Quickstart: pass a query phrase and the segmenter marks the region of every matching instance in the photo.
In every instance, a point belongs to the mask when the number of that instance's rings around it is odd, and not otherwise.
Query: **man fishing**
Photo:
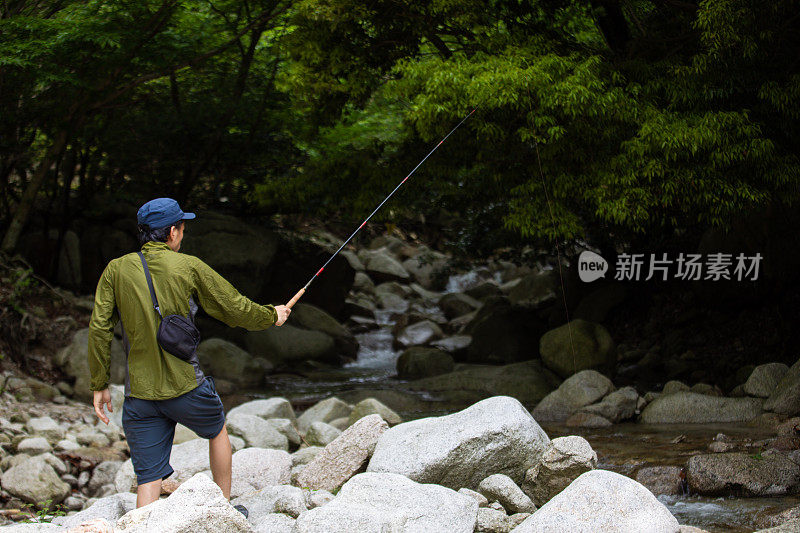
[[[230,499],[231,479],[231,446],[225,426],[225,414],[212,378],[204,375],[196,354],[185,360],[165,351],[156,339],[162,316],[174,314],[193,319],[199,304],[208,314],[232,327],[243,327],[249,330],[262,330],[285,322],[291,310],[286,306],[259,305],[240,294],[231,284],[201,260],[193,256],[178,253],[184,233],[185,220],[195,219],[195,214],[183,212],[176,200],[160,197],[144,204],[137,213],[141,254],[131,253],[110,261],[98,282],[90,325],[88,354],[95,413],[105,423],[110,422],[102,407],[112,411],[111,396],[108,388],[110,376],[110,347],[116,322],[122,321],[123,342],[127,356],[124,403],[122,421],[137,479],[137,508],[158,500],[163,479],[174,473],[169,461],[176,423],[181,423],[203,438],[209,439],[209,456],[212,475],[226,498]],[[154,292],[152,297],[144,269],[149,270]],[[245,516],[247,510],[237,505]]]

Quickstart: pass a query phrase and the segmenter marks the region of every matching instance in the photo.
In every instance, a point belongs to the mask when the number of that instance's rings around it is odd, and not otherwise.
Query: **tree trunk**
[[[66,145],[67,137],[67,130],[62,130],[57,135],[53,143],[47,151],[41,163],[30,180],[4,236],[0,251],[10,254],[16,247],[22,230],[27,223],[37,195],[45,179],[52,164],[60,155]]]

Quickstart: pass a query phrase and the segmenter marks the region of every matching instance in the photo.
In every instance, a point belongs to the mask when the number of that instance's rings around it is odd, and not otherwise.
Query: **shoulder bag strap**
[[[159,315],[159,316],[163,318],[160,309],[156,296],[150,273],[149,268],[145,259],[141,251],[138,252],[141,260],[148,285],[154,309]]]

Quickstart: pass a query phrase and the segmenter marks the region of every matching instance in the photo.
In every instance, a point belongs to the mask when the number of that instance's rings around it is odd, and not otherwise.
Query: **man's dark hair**
[[[184,223],[182,220],[178,222],[165,227],[152,229],[148,225],[144,224],[138,225],[138,238],[141,246],[150,241],[161,242],[166,242],[170,235],[172,226],[180,229]]]

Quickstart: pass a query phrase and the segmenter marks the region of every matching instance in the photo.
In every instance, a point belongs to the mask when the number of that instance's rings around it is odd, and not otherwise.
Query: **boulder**
[[[367,398],[357,403],[353,409],[348,420],[348,426],[352,425],[362,418],[373,414],[377,414],[390,425],[396,425],[402,422],[402,418],[390,408],[374,398]]]
[[[478,509],[475,533],[508,533],[515,527],[505,512],[490,508],[480,508]]]
[[[397,344],[404,347],[423,345],[435,340],[443,338],[444,334],[438,324],[430,320],[424,320],[405,327],[396,340]]]
[[[593,428],[598,428],[609,427],[613,425],[611,421],[600,415],[581,411],[580,411],[570,416],[564,423],[568,427]]]
[[[42,457],[33,457],[20,462],[3,473],[0,482],[4,490],[22,500],[37,505],[48,500],[54,504],[61,503],[70,493],[70,486],[61,480],[59,476],[50,464]]]
[[[228,417],[235,414],[245,414],[258,416],[265,419],[278,418],[288,419],[293,421],[297,420],[295,414],[290,402],[285,398],[277,397],[255,400],[247,402],[231,409],[227,414]]]
[[[767,398],[772,394],[779,383],[789,370],[788,366],[781,363],[768,363],[756,367],[750,375],[743,387],[745,394],[755,397]]]
[[[373,452],[380,436],[388,429],[388,424],[378,414],[372,414],[359,419],[342,433],[313,458],[298,476],[297,481],[300,486],[320,490],[335,491],[354,475],[363,469]]]
[[[366,273],[373,279],[379,282],[390,281],[407,281],[411,278],[409,274],[400,262],[396,259],[385,249],[379,249],[369,254],[366,259],[365,264]]]
[[[800,360],[798,360],[783,377],[780,381],[764,404],[764,409],[773,412],[789,416],[794,416],[800,414]]]
[[[213,531],[222,533],[251,532],[252,528],[245,517],[229,503],[216,483],[204,474],[197,474],[182,485],[166,499],[158,500],[149,505],[135,509],[127,513],[118,520],[116,526],[118,530],[128,533],[147,533],[153,531],[164,533],[176,533],[192,531]]]
[[[64,438],[67,431],[48,415],[44,417],[34,417],[29,419],[26,424],[26,428],[29,434],[41,436],[47,439],[51,442],[55,442]]]
[[[313,331],[318,331],[328,335],[333,338],[339,354],[354,358],[357,354],[359,345],[354,336],[332,316],[323,310],[315,306],[304,303],[297,303],[292,309],[288,322],[289,324]]]
[[[331,397],[319,402],[305,411],[297,419],[299,433],[305,433],[311,425],[312,422],[318,421],[327,423],[342,417],[349,417],[353,407],[335,397]]]
[[[678,466],[652,466],[640,468],[637,472],[635,479],[650,490],[655,496],[666,495],[680,495],[683,491],[682,467]]]
[[[253,387],[262,384],[265,374],[273,368],[272,362],[262,358],[254,357],[234,344],[225,340],[217,338],[210,338],[201,342],[197,349],[198,358],[202,367],[209,375],[230,380],[239,385],[246,387]]]
[[[44,437],[29,437],[21,440],[17,445],[16,451],[21,454],[27,454],[32,456],[46,453],[52,451],[52,447]]]
[[[413,276],[417,283],[426,289],[440,290],[444,288],[445,277],[442,275],[448,264],[448,257],[438,252],[430,251],[426,251],[406,260],[402,264],[403,268]]]
[[[333,337],[323,332],[306,330],[287,324],[279,327],[272,327],[268,329],[259,331],[249,331],[244,334],[244,342],[247,349],[253,356],[265,358],[277,364],[290,364],[307,360],[326,362],[337,362],[337,351]]]
[[[226,425],[230,434],[238,436],[244,439],[247,446],[251,447],[268,448],[288,451],[288,438],[265,419],[254,415],[237,413],[226,416]]]
[[[532,513],[537,509],[530,497],[523,492],[511,478],[503,474],[493,474],[481,481],[478,489],[489,501],[497,501],[507,510],[513,513],[521,512]]]
[[[52,520],[52,523],[68,528],[76,527],[85,522],[97,519],[104,519],[113,524],[126,513],[136,508],[136,503],[137,495],[130,493],[120,493],[98,499],[87,508],[73,515],[57,517]]]
[[[513,533],[524,533],[566,531],[573,533],[628,533],[636,531],[655,533],[678,533],[680,527],[677,520],[661,502],[643,486],[626,476],[605,470],[592,470],[581,475],[566,488],[514,529]]]
[[[542,272],[534,272],[523,277],[509,292],[508,297],[513,304],[519,304],[534,307],[553,302],[557,299],[559,291],[559,282],[557,274],[554,270],[550,270]]]
[[[540,462],[527,471],[521,489],[530,497],[534,504],[540,507],[562,491],[581,475],[597,467],[597,454],[583,437],[577,436],[568,436],[553,439],[546,449]]]
[[[326,446],[338,437],[342,432],[336,428],[324,422],[317,421],[312,422],[305,435],[305,439],[308,444],[312,446]]]
[[[84,328],[75,333],[70,344],[57,353],[54,359],[55,363],[69,376],[75,378],[73,387],[75,396],[80,399],[90,400],[94,397],[90,387],[91,376],[88,365],[88,340],[89,328]],[[111,344],[110,381],[119,384],[124,382],[127,363],[125,354],[120,341],[115,338]]]
[[[663,394],[646,406],[640,417],[641,422],[649,424],[708,423],[718,423],[741,422],[751,420],[759,416],[762,412],[762,407],[763,400],[751,398],[728,398],[711,396],[689,392],[680,392],[672,394]]]
[[[245,448],[234,453],[232,459],[232,480],[245,484],[249,484],[253,489],[261,489],[269,486],[286,484],[290,483],[291,457],[287,452],[280,450],[257,448]]]
[[[452,356],[448,353],[440,349],[420,346],[412,346],[401,353],[397,360],[396,365],[399,379],[416,379],[444,374],[452,371],[454,367],[455,363]]]
[[[439,348],[451,354],[455,357],[462,359],[466,357],[466,351],[472,340],[471,336],[467,335],[454,335],[456,336],[447,337],[430,343],[431,347]]]
[[[94,494],[104,486],[110,484],[114,484],[116,474],[123,463],[123,461],[103,461],[94,468],[91,478],[88,484],[88,488],[90,493]]]
[[[733,495],[738,496],[775,496],[800,491],[800,466],[781,453],[766,454],[762,456],[753,456],[741,453],[713,453],[693,456],[689,460],[686,468],[688,484],[691,490],[704,495],[715,496]]]
[[[505,297],[492,297],[487,299],[463,332],[471,336],[472,340],[467,350],[468,360],[472,362],[502,364],[529,360],[538,357],[539,339],[546,330],[546,325],[534,310],[518,306],[513,306]]]
[[[498,395],[511,396],[526,405],[534,405],[553,391],[559,381],[558,377],[543,367],[538,359],[524,362],[500,366],[492,365],[460,365],[452,372],[413,381],[408,384],[408,389],[420,391],[435,391],[449,393],[471,392],[478,398]]]
[[[591,322],[600,323],[604,323],[611,312],[620,306],[625,300],[627,296],[627,290],[621,283],[609,283],[609,284],[599,288],[589,293],[581,300],[573,314],[574,319],[583,319]]]
[[[680,392],[686,392],[690,391],[690,387],[682,382],[676,380],[672,380],[667,382],[664,386],[662,390],[662,394],[665,395],[674,394]]]
[[[273,513],[284,513],[294,518],[307,509],[306,500],[303,490],[297,487],[286,485],[277,485],[266,487],[231,500],[231,505],[244,505],[248,511],[248,520],[252,523],[258,523],[265,515]]]
[[[438,300],[438,304],[444,313],[446,318],[450,320],[476,310],[482,305],[481,302],[463,293],[449,293],[444,295]]]
[[[417,483],[399,474],[367,472],[356,475],[343,485],[336,498],[328,504],[302,513],[295,523],[295,533],[348,533],[356,531],[363,533],[380,533],[386,531],[408,532],[443,531],[450,533],[472,533],[475,527],[478,505],[474,499],[442,486]]]
[[[549,438],[519,401],[504,395],[483,400],[457,413],[440,417],[431,417],[400,424],[388,430],[381,436],[367,468],[367,472],[389,472],[401,474],[420,483],[435,483],[455,489],[464,487],[475,489],[484,478],[496,473],[506,474],[517,483],[521,482],[526,471],[537,463],[549,442]]]
[[[613,392],[609,394],[599,403],[583,407],[581,411],[601,416],[613,423],[617,423],[631,418],[635,415],[639,396],[635,388],[628,386]]]
[[[581,408],[596,402],[614,390],[613,382],[605,376],[593,370],[583,370],[567,379],[554,391],[541,400],[533,411],[533,417],[540,421],[551,422],[564,421]]]
[[[292,533],[294,530],[294,526],[295,520],[285,514],[279,513],[269,513],[260,518],[258,521],[253,521],[254,525],[254,533]]]
[[[543,363],[561,377],[566,378],[582,370],[595,369],[607,374],[613,371],[616,361],[615,345],[611,336],[604,326],[576,318],[569,323],[547,332],[541,337],[539,348]]]

